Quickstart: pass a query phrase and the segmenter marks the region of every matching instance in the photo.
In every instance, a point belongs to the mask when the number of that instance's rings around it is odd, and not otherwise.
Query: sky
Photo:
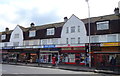
[[[4,31],[7,26],[10,30],[12,30],[17,26],[15,25],[20,25],[24,27],[29,27],[31,22],[35,23],[36,26],[38,26],[46,24],[54,23],[58,22],[62,22],[64,21],[64,17],[66,17],[71,18],[69,17],[73,14],[77,16],[77,17],[81,19],[88,18],[88,9],[87,4],[85,0],[0,0],[0,32]],[[113,14],[114,12],[114,8],[118,7],[118,3],[120,0],[89,0],[90,10],[90,16],[93,17],[101,16],[106,15]]]

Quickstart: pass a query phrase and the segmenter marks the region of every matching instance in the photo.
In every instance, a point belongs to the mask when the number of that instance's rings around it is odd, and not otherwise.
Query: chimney
[[[5,30],[7,33],[9,30],[9,28],[6,27]]]
[[[66,17],[64,17],[64,22],[67,22],[68,18]]]
[[[30,26],[33,27],[36,25],[33,23],[31,23]]]
[[[119,10],[119,8],[115,8],[114,11],[115,16],[116,15],[120,15]]]

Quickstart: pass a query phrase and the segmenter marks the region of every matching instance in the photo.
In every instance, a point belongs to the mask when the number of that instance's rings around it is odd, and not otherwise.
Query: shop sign
[[[62,45],[58,45],[55,47],[84,47],[86,45],[84,44],[75,44],[77,45],[73,44],[64,44]]]
[[[15,47],[4,47],[1,49],[15,49]]]
[[[44,48],[41,46],[33,46],[33,48]]]
[[[55,45],[44,45],[43,48],[55,48]]]
[[[120,44],[120,43],[103,43],[102,42],[101,46],[120,46],[119,44]]]
[[[26,47],[22,46],[20,47],[15,47],[15,49],[22,49]]]
[[[25,46],[25,48],[33,48],[33,46]]]

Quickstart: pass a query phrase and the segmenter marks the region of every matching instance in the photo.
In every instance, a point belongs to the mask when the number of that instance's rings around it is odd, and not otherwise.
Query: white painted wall
[[[71,38],[75,38],[75,44],[79,43],[78,42],[78,37],[80,37],[80,43],[87,43],[88,42],[88,38],[85,26],[83,22],[74,15],[73,14],[70,18],[69,20],[68,18],[68,20],[64,25],[62,29],[61,37],[60,44],[66,44],[66,38],[69,38],[69,42],[68,40],[69,44],[71,44]],[[75,33],[71,33],[71,27],[74,26],[75,26]],[[66,28],[69,27],[69,33],[66,33]],[[80,32],[78,32],[78,26],[80,26]]]
[[[11,34],[10,39],[10,41],[9,46],[13,46],[14,41],[15,42],[19,42],[19,46],[23,46],[23,32],[21,28],[17,25]],[[19,34],[19,38],[14,38],[15,33],[16,34]]]

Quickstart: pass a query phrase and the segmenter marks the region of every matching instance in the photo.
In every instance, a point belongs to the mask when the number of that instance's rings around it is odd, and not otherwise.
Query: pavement
[[[109,70],[103,70],[97,69],[92,67],[92,68],[86,66],[74,65],[64,64],[60,64],[56,66],[52,66],[52,64],[47,64],[43,63],[39,65],[36,63],[27,63],[29,64],[21,63],[16,63],[18,64],[14,63],[2,63],[4,64],[17,65],[26,66],[39,67],[48,68],[57,69],[61,69],[75,71],[80,71],[89,72],[102,73],[109,74],[120,75],[120,70],[113,71]]]

